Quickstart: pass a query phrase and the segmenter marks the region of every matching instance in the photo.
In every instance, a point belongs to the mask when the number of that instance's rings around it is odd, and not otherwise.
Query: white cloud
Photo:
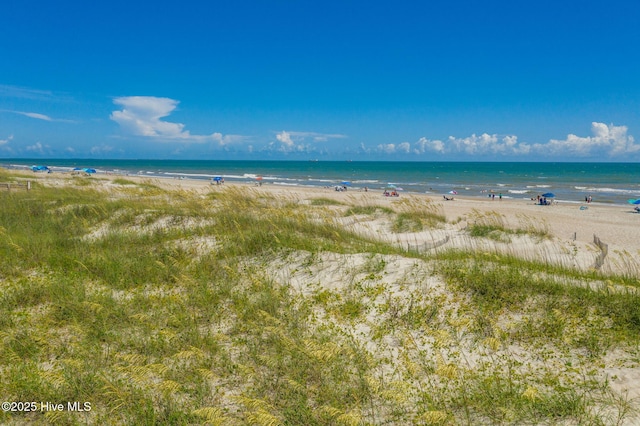
[[[176,141],[201,143],[206,142],[216,142],[222,145],[244,139],[241,135],[223,135],[217,132],[209,135],[192,135],[188,130],[184,130],[185,124],[165,121],[161,120],[168,116],[176,109],[179,102],[173,99],[148,96],[130,96],[128,97],[119,97],[113,99],[114,104],[121,106],[122,110],[112,112],[110,118],[117,123],[127,133],[138,136],[142,136],[162,141]]]
[[[607,125],[603,123],[593,122],[591,128],[593,136],[581,137],[570,133],[565,140],[557,140],[553,139],[546,143],[531,144],[519,141],[516,135],[499,136],[495,134],[484,133],[480,135],[473,134],[464,138],[449,136],[445,142],[438,140],[433,140],[422,137],[417,142],[413,143],[410,150],[406,149],[406,143],[398,144],[382,144],[377,146],[377,151],[387,153],[410,152],[417,155],[428,153],[443,154],[462,154],[470,156],[524,156],[533,154],[544,157],[553,156],[563,159],[571,157],[619,157],[627,155],[640,153],[640,146],[628,132],[628,128],[624,126]]]
[[[279,145],[271,144],[268,146],[282,152],[315,152],[316,148],[312,145],[304,142],[309,139],[313,142],[325,142],[331,139],[337,139],[346,138],[346,135],[338,134],[331,134],[312,132],[307,132],[287,131],[283,130],[283,131],[276,133],[276,138],[280,143]]]
[[[53,93],[50,91],[46,91],[15,86],[5,85],[0,85],[0,96],[7,97],[19,98],[28,99],[49,99],[53,97]]]
[[[44,154],[45,150],[45,148],[48,148],[48,146],[44,146],[39,142],[36,143],[36,144],[28,146],[25,149],[30,152],[33,152],[39,154]]]
[[[377,151],[383,152],[387,154],[392,154],[396,152],[396,145],[392,143],[387,143],[389,144],[379,144],[377,147]]]
[[[56,119],[44,114],[34,112],[30,112],[10,110],[3,110],[1,111],[22,115],[31,118],[51,122],[58,122],[75,123],[75,120],[61,119]]]
[[[31,118],[38,119],[46,121],[52,121],[54,120],[50,117],[46,115],[38,113],[30,112],[17,112],[17,113]]]
[[[291,138],[291,134],[290,132],[282,131],[276,135],[276,139],[281,142],[284,146],[288,147],[292,147],[294,146],[294,142]]]
[[[448,139],[449,144],[455,148],[454,151],[467,153],[468,154],[481,154],[493,151],[493,152],[497,151],[495,147],[498,143],[498,139],[496,135],[490,135],[485,133],[477,137],[475,134],[465,138],[456,138],[451,135]]]
[[[583,157],[595,155],[604,155],[613,157],[636,153],[640,152],[640,145],[635,143],[633,136],[627,134],[628,130],[627,126],[616,126],[612,124],[608,126],[604,123],[592,122],[591,130],[594,136],[581,137],[570,133],[565,140],[557,140],[553,139],[545,144],[537,144],[533,145],[534,150],[538,153],[545,155],[573,155]]]
[[[411,147],[410,143],[406,142],[404,142],[399,144],[398,143],[397,149],[399,152],[408,153],[410,152]]]
[[[440,154],[465,154],[477,156],[488,155],[517,155],[529,153],[531,148],[528,144],[519,142],[517,136],[509,135],[500,137],[495,134],[490,134],[484,133],[479,136],[475,134],[462,138],[451,136],[444,142],[438,139],[433,140],[423,137],[413,144],[411,152],[415,154],[433,153]]]
[[[93,155],[100,155],[109,153],[113,151],[115,149],[111,146],[105,145],[101,145],[99,146],[94,146],[90,149],[90,153]]]
[[[7,144],[9,142],[13,139],[13,135],[10,135],[6,138],[8,139],[0,139],[0,146],[3,145]]]
[[[444,153],[445,151],[445,146],[443,142],[439,140],[430,140],[422,136],[414,145],[414,150],[412,151],[416,154],[419,154],[427,152]]]

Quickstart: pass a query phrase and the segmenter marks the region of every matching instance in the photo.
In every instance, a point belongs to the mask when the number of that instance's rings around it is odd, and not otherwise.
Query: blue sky
[[[65,158],[405,160],[640,161],[640,9],[640,2],[630,0],[590,1],[391,1],[164,1],[115,0],[108,2],[6,0],[0,8],[0,158]]]

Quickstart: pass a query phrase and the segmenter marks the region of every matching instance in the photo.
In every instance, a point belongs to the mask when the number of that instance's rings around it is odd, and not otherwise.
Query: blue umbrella
[[[92,168],[84,168],[76,167],[72,170],[75,171],[81,171],[89,174],[94,173],[96,173],[96,170]]]
[[[548,192],[550,193],[546,193],[542,194],[542,197],[547,198],[554,198],[555,196],[555,194]]]

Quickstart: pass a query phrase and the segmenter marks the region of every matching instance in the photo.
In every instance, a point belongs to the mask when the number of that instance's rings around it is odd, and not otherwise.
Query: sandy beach
[[[530,200],[506,198],[457,197],[447,202],[441,195],[400,193],[400,197],[385,197],[380,190],[355,188],[340,192],[331,187],[324,188],[265,184],[261,185],[230,183],[212,185],[209,181],[190,179],[152,179],[135,176],[124,177],[135,182],[149,182],[167,189],[205,192],[232,190],[236,188],[243,188],[270,196],[281,197],[301,203],[308,203],[315,198],[326,198],[349,205],[375,205],[391,207],[413,202],[428,202],[444,214],[447,222],[444,226],[415,233],[394,234],[387,231],[388,225],[383,218],[375,220],[364,218],[336,219],[354,231],[411,248],[447,250],[451,248],[493,250],[533,259],[555,262],[565,266],[576,267],[583,270],[594,268],[599,257],[604,261],[596,267],[604,273],[611,272],[638,276],[640,272],[640,240],[637,233],[640,223],[640,214],[635,213],[631,205],[592,204],[558,201],[551,206],[541,206]],[[466,226],[481,216],[495,215],[506,228],[544,231],[551,237],[542,240],[526,236],[514,236],[507,242],[471,239],[465,233]],[[53,173],[36,176],[46,180],[51,185],[64,185],[68,174]],[[121,175],[100,175],[89,177],[76,177],[111,183]],[[594,236],[607,246],[603,254],[603,247],[595,244]]]
[[[287,374],[260,365],[274,360],[256,353],[258,361],[243,359],[249,352],[244,345],[246,314],[255,312],[255,344],[265,344],[268,333],[277,333],[289,349],[283,353],[298,353],[306,360],[341,367],[356,359],[345,354],[354,349],[369,360],[367,386],[380,407],[403,407],[400,424],[443,424],[463,414],[449,398],[466,398],[471,389],[483,401],[485,414],[493,411],[487,392],[498,392],[493,386],[510,379],[517,390],[501,394],[499,405],[507,411],[491,414],[507,423],[511,415],[530,420],[528,410],[509,412],[515,403],[548,406],[552,413],[580,422],[598,418],[606,424],[637,424],[640,396],[640,372],[637,343],[626,343],[625,330],[635,330],[634,307],[624,305],[623,297],[634,303],[640,271],[640,240],[636,239],[640,216],[629,206],[562,202],[542,207],[531,200],[458,197],[448,201],[440,195],[402,193],[397,197],[384,196],[382,190],[346,189],[239,183],[212,184],[205,180],[150,178],[124,175],[83,175],[57,172],[46,174],[19,173],[22,180],[34,181],[34,200],[40,184],[50,189],[42,194],[55,199],[56,189],[81,188],[105,193],[111,216],[96,222],[80,237],[92,267],[88,267],[87,297],[110,297],[115,306],[126,305],[134,322],[121,333],[128,337],[140,318],[157,318],[167,300],[200,300],[201,296],[189,295],[198,288],[209,292],[234,280],[227,305],[203,305],[201,332],[215,336],[217,348],[228,350],[230,363],[249,363],[243,370],[203,370],[216,390],[218,413],[245,420],[247,409],[236,399],[243,386],[251,386],[257,370],[281,380]],[[315,245],[316,233],[330,231],[316,241],[340,241],[336,249],[318,249],[277,241],[273,250],[240,252],[222,248],[225,240],[262,238],[261,243],[299,234]],[[248,303],[262,303],[256,294],[269,290],[264,283],[283,289],[279,297],[291,297],[293,312],[309,309],[302,320],[292,313],[274,320],[283,304],[269,314],[235,303],[245,291]],[[116,243],[127,249],[126,236],[145,243],[122,270],[124,278],[93,279]],[[439,218],[418,230],[396,227],[399,215],[424,211]],[[149,261],[138,286],[120,288],[140,263]],[[439,411],[418,397],[426,386],[442,398]],[[298,341],[279,326],[289,320],[288,328],[308,327],[308,338]],[[358,417],[379,420],[379,408],[357,407]],[[474,279],[489,285],[487,302],[479,301]],[[237,207],[248,209],[218,226],[218,219]],[[480,236],[470,233],[479,224],[492,225],[491,233]],[[137,303],[127,305],[135,296],[148,301],[150,307],[141,313]],[[351,249],[349,238],[367,242],[372,249]],[[567,397],[586,402],[580,410],[564,405]],[[156,396],[153,383],[140,378],[143,391]],[[168,265],[179,273],[148,278]],[[54,210],[92,214],[72,204]],[[208,269],[213,262],[230,275],[219,277]],[[213,325],[208,321],[221,306],[228,310]],[[289,220],[312,224],[304,230],[288,227]],[[200,267],[207,286],[193,288]],[[184,217],[178,206],[187,199],[191,210]],[[313,340],[330,330],[335,341]],[[139,357],[147,357],[149,349],[144,345],[135,348]],[[177,354],[196,358],[190,345]],[[98,310],[105,308],[98,302],[86,303]],[[263,215],[272,208],[274,223]],[[159,241],[144,238],[158,232]],[[287,383],[303,391],[291,377]],[[451,253],[463,252],[459,258],[446,257]],[[172,358],[178,349],[166,348]],[[254,235],[250,224],[255,224],[259,236]],[[312,226],[317,223],[330,224],[327,228]],[[228,231],[238,225],[238,235]],[[84,200],[95,199],[92,191]],[[555,264],[566,269],[546,268]],[[533,262],[512,261],[512,257]],[[582,274],[597,270],[603,274]]]

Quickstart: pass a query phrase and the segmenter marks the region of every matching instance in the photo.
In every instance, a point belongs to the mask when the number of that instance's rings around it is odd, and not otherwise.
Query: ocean
[[[640,199],[640,165],[636,163],[593,163],[491,162],[405,162],[263,161],[153,160],[64,160],[4,159],[0,165],[6,168],[28,169],[31,165],[48,165],[53,172],[69,172],[75,167],[93,167],[99,173],[146,176],[152,178],[197,179],[209,180],[219,175],[229,182],[253,183],[261,175],[263,184],[290,186],[334,186],[346,181],[352,190],[380,190],[392,184],[407,193],[447,194],[454,191],[460,196],[487,197],[494,193],[505,198],[530,199],[551,191],[560,202],[582,202],[590,195],[595,203],[626,204],[628,199]]]

